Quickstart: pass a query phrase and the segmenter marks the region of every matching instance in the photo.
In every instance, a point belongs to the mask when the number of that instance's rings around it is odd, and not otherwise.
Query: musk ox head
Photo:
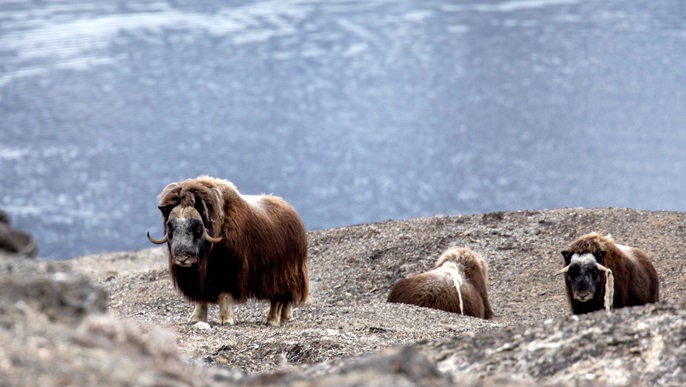
[[[221,237],[215,238],[210,235],[214,224],[210,219],[211,212],[206,201],[194,190],[184,189],[181,185],[174,183],[166,187],[160,195],[160,202],[158,207],[161,211],[166,233],[160,240],[155,240],[148,235],[148,239],[155,244],[161,244],[168,243],[170,255],[170,265],[175,265],[179,267],[190,267],[199,262],[210,250],[213,244],[222,241]]]
[[[444,265],[448,262],[454,262],[466,272],[482,273],[484,278],[488,278],[488,263],[468,247],[458,247],[452,246],[442,253],[436,263],[435,268],[438,268]]]
[[[614,276],[612,270],[605,266],[607,254],[614,257],[616,246],[611,236],[603,236],[594,232],[582,236],[573,242],[561,253],[564,259],[565,267],[556,274],[564,274],[566,287],[573,311],[581,312],[584,308],[579,309],[580,305],[588,306],[588,311],[597,310],[603,306],[608,312],[612,308],[614,301]],[[604,289],[604,298],[602,296]]]
[[[572,298],[580,302],[586,302],[594,299],[596,292],[600,291],[605,281],[605,273],[608,269],[603,264],[604,262],[605,252],[601,250],[597,250],[592,253],[575,253],[565,250],[562,253],[566,266],[557,274],[564,274],[566,282],[570,286]]]

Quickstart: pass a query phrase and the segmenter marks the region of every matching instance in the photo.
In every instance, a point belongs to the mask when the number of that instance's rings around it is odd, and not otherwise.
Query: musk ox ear
[[[169,214],[174,207],[179,204],[180,200],[179,195],[181,187],[178,183],[171,183],[166,186],[158,196],[158,208],[161,212],[166,221]]]
[[[162,214],[162,215],[165,220],[168,219],[170,213],[174,207],[174,205],[159,205],[158,208]]]
[[[564,251],[561,251],[561,255],[562,255],[564,259],[565,265],[569,265],[571,262],[572,255],[573,255],[571,251],[566,250],[562,250]]]
[[[596,250],[593,254],[596,260],[596,262],[602,265],[604,264],[604,259],[606,252],[602,250]]]

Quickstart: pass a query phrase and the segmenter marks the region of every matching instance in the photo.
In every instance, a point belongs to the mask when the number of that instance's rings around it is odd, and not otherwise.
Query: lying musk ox
[[[431,308],[487,319],[492,319],[493,313],[487,296],[487,286],[488,268],[487,263],[470,249],[452,247],[445,251],[439,258],[433,270],[400,280],[393,285],[386,302],[411,304]]]
[[[208,304],[218,303],[219,307],[219,324],[234,324],[233,302],[242,302],[249,298],[270,300],[270,307],[265,323],[276,327],[292,318],[292,307],[305,301],[308,295],[307,248],[306,232],[301,220],[293,208],[280,198],[269,195],[241,195],[233,184],[228,181],[204,176],[197,178],[167,185],[159,195],[159,205],[166,233],[161,240],[153,240],[148,233],[148,239],[155,244],[168,244],[170,273],[176,287],[189,301],[197,303],[188,322],[207,321]]]
[[[591,233],[583,236],[572,243],[561,253],[564,259],[565,267],[557,273],[564,274],[567,294],[573,314],[583,314],[603,309],[619,308],[653,303],[659,301],[659,282],[657,272],[643,251],[637,248],[616,244],[610,236],[602,236],[596,233]]]

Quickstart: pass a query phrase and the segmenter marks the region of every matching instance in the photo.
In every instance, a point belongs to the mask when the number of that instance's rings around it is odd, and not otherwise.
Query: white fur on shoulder
[[[438,268],[435,270],[449,274],[452,276],[454,284],[458,294],[460,310],[461,314],[464,315],[464,311],[463,300],[461,292],[461,287],[463,283],[463,279],[458,267],[454,262],[445,262]]]

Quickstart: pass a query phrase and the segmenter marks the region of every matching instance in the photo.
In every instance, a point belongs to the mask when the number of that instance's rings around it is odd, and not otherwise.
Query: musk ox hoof
[[[199,322],[207,322],[208,307],[206,303],[196,303],[193,313],[188,317],[188,323],[193,324]]]
[[[274,315],[270,313],[267,317],[267,319],[263,321],[267,326],[274,327],[279,327],[281,326],[281,322],[280,315],[276,314],[277,315]]]
[[[281,314],[281,323],[282,325],[289,321],[292,318],[293,314],[292,310],[293,312],[292,304],[288,303],[290,304],[286,304],[282,307]]]
[[[233,299],[231,295],[227,293],[223,293],[218,296],[219,314],[219,323],[222,325],[234,325]]]
[[[220,318],[219,321],[220,325],[227,326],[233,326],[235,323],[233,318],[225,319]]]
[[[207,320],[206,315],[204,318],[194,315],[190,315],[187,321],[187,323],[192,325],[193,324],[200,322],[207,322]]]
[[[266,325],[278,327],[284,325],[292,316],[292,305],[290,302],[286,302],[272,301],[265,322]]]

